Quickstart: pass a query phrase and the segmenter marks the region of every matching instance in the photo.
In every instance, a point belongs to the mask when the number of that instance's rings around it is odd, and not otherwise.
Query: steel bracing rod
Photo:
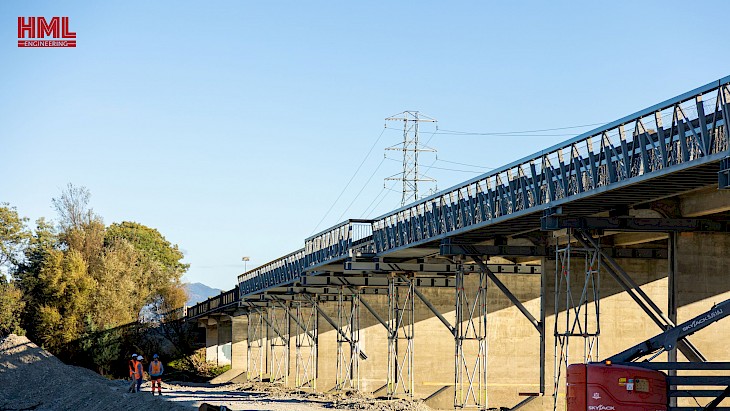
[[[319,313],[325,320],[327,322],[331,325],[333,329],[337,330],[338,334],[345,340],[351,343],[350,338],[341,331],[334,320],[327,315],[327,313],[322,310],[319,306],[319,304],[316,304],[316,308]],[[360,350],[360,358],[364,360],[368,358],[364,351]],[[310,302],[314,303],[313,299],[309,296],[305,294],[305,298],[309,300]]]
[[[619,283],[650,318],[663,330],[676,325],[662,311],[621,267],[614,259],[601,253],[602,258],[607,264],[604,265],[605,270]],[[685,339],[678,342],[677,346],[687,359],[694,362],[703,362],[707,360],[702,353],[689,341]],[[585,237],[580,233],[576,233],[575,238],[587,248],[592,248],[596,246],[593,238]],[[639,294],[638,296],[633,293]]]
[[[274,301],[281,307],[282,307],[292,320],[294,320],[298,327],[302,329],[302,330],[306,330],[306,328],[299,320],[294,314],[292,314],[290,310],[286,310],[286,306],[279,299],[275,297],[273,297],[273,301]],[[309,334],[309,331],[306,331],[310,338],[314,339],[313,335]]]
[[[387,323],[383,320],[381,316],[374,310],[372,306],[368,303],[364,299],[360,298],[360,302],[374,317],[379,323],[387,329],[388,329]]]
[[[576,229],[568,229],[565,244],[562,248],[558,239],[556,249],[555,281],[554,366],[553,409],[556,410],[561,387],[562,373],[569,365],[569,352],[571,337],[583,337],[583,363],[587,362],[594,356],[594,348],[597,357],[600,328],[599,291],[600,285],[599,271],[601,267],[600,252],[598,245],[581,247],[573,245],[573,239],[576,235]],[[573,255],[580,256],[584,264],[582,289],[578,301],[573,296],[572,280],[573,274],[571,259]],[[565,295],[564,306],[565,314],[564,330],[560,330],[561,298],[564,291]],[[589,319],[589,286],[592,291],[593,303],[595,310],[594,317]],[[595,319],[595,332],[590,332],[590,322]]]
[[[546,377],[545,363],[546,361],[546,348],[545,327],[543,326],[540,335],[540,372],[539,391],[541,395],[545,395]],[[546,316],[546,294],[547,274],[543,269],[541,273],[540,290],[540,323],[544,325]]]
[[[263,320],[265,321],[267,325],[273,329],[280,339],[284,340],[286,339],[283,335],[273,323],[269,321],[269,319],[265,317],[267,316],[262,316]]]
[[[304,306],[308,313],[305,327],[298,318],[303,317],[302,311],[304,302],[298,300],[295,304],[297,318],[296,322],[299,327],[296,333],[296,357],[295,370],[296,378],[295,385],[298,389],[307,385],[316,390],[317,355],[317,310],[312,306]],[[302,353],[302,348],[308,349],[306,360]],[[311,327],[314,332],[314,337],[309,331]]]
[[[267,312],[273,318],[265,320],[269,327],[274,330],[278,337],[279,341],[275,338],[269,339],[269,347],[271,354],[270,366],[271,370],[270,376],[273,382],[283,379],[285,384],[288,384],[289,366],[290,342],[288,317],[287,312],[289,311],[288,307],[284,306],[284,314],[282,319],[277,313],[278,310],[271,307]],[[283,334],[277,326],[282,321],[286,321],[287,333]],[[280,350],[286,351],[277,355],[276,347],[280,347]]]
[[[394,276],[388,277],[389,283],[388,304],[389,322],[390,326],[388,336],[388,364],[387,385],[388,393],[390,397],[398,393],[398,388],[402,387],[404,392],[411,397],[414,395],[414,354],[413,347],[415,311],[414,281]],[[405,340],[405,351],[402,356],[399,347],[400,339]],[[405,295],[401,296],[400,289],[405,289]]]
[[[538,397],[536,396],[532,395],[534,396],[530,396],[522,400],[517,404],[513,407],[508,410],[510,411],[514,411],[521,408],[526,405],[533,400]]]
[[[446,327],[453,336],[456,332],[454,325],[453,327],[448,321],[429,300],[421,293],[414,284],[413,290],[416,295],[432,312]]]
[[[487,265],[482,262],[480,256],[471,256],[476,263],[482,270],[502,292],[519,310],[530,322],[535,327],[538,332],[543,333],[543,326],[526,308],[517,298],[497,277],[488,267]]]
[[[465,274],[462,266],[456,273],[455,300],[456,304],[455,311],[456,320],[455,345],[455,385],[454,408],[461,408],[472,406],[476,406],[480,409],[487,409],[488,404],[487,391],[487,301],[487,275],[483,271],[479,273],[479,284],[473,299],[467,294],[464,280]],[[477,353],[471,365],[467,359],[467,354],[464,349],[464,341],[476,341]]]
[[[338,317],[338,325],[340,330],[347,330],[350,335],[350,340],[337,339],[337,365],[336,384],[334,389],[343,389],[347,383],[352,388],[359,389],[358,357],[356,352],[358,348],[359,338],[359,293],[354,292],[350,301],[350,309],[348,313],[345,306],[345,289],[350,289],[342,285],[339,289],[337,305]],[[350,349],[346,351],[343,346],[347,342]]]
[[[677,285],[676,280],[677,268],[677,245],[679,234],[676,232],[670,232],[668,239],[668,257],[667,262],[668,266],[667,281],[668,301],[667,308],[669,317],[673,322],[677,323],[677,311],[678,307],[677,300]],[[677,362],[677,349],[675,347],[668,351],[668,355],[667,360],[671,362]],[[670,397],[668,406],[673,407],[677,406],[677,397]],[[677,376],[676,370],[667,370],[667,376]],[[675,386],[669,386],[669,389],[673,391],[678,388]]]
[[[389,330],[387,323],[383,319],[373,308],[369,303],[361,297],[360,302],[373,316],[382,326]],[[355,290],[349,283],[348,281],[342,278],[338,277],[336,278],[351,291],[354,292]]]
[[[253,372],[254,368],[258,368],[258,377],[260,381],[263,377],[263,372],[262,365],[265,363],[263,358],[264,350],[262,341],[264,337],[263,332],[263,323],[262,319],[263,315],[259,309],[254,309],[253,311],[259,318],[254,327],[252,327],[251,317],[252,311],[247,314],[249,318],[247,330],[247,344],[248,348],[247,353],[247,373],[248,379],[253,379]],[[258,361],[252,356],[252,352],[255,347],[259,353],[259,357]],[[259,341],[258,345],[254,345],[252,341]]]

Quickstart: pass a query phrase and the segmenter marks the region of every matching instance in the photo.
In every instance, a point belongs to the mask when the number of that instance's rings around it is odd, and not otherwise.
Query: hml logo
[[[76,40],[66,40],[76,38],[76,33],[69,30],[69,17],[52,17],[49,22],[45,17],[18,17],[18,47],[76,47]],[[48,37],[54,40],[43,40]]]

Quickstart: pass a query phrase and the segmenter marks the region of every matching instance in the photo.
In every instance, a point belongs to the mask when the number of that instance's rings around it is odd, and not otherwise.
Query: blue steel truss
[[[383,254],[452,236],[579,199],[685,169],[709,161],[718,161],[728,155],[728,138],[726,119],[730,118],[730,75],[564,142],[372,220],[348,220],[306,239],[304,248],[244,273],[238,277],[241,298],[296,281],[301,277],[326,265],[344,260],[352,250]]]
[[[289,283],[298,279],[303,274],[305,266],[305,254],[304,249],[300,249],[294,252],[256,268],[243,274],[238,277],[239,288],[241,297],[265,290],[279,285]]]
[[[305,240],[306,266],[308,270],[312,270],[321,266],[343,258],[347,257],[350,249],[354,247],[362,244],[371,238],[372,232],[372,220],[351,219],[337,225],[312,236]]]
[[[730,76],[714,82],[581,135],[557,145],[377,218],[373,223],[374,247],[378,254],[414,246],[483,227],[493,223],[562,204],[582,197],[620,188],[643,180],[683,169],[707,160],[718,160],[726,155],[728,144],[725,122],[730,116],[730,94],[728,88]]]

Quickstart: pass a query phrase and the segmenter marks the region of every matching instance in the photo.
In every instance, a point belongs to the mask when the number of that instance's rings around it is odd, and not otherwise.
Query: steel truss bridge
[[[544,257],[556,260],[556,317],[567,316],[573,327],[555,328],[555,393],[567,360],[567,337],[585,338],[585,360],[596,356],[598,332],[572,312],[600,301],[594,261],[601,261],[601,269],[616,279],[660,328],[676,323],[676,306],[663,313],[614,260],[618,258],[674,258],[670,240],[670,249],[605,247],[590,234],[596,230],[675,232],[688,230],[727,231],[727,224],[718,221],[672,218],[631,219],[627,210],[703,186],[719,184],[719,188],[730,188],[727,121],[730,117],[730,75],[630,115],[371,220],[350,219],[305,239],[302,248],[238,276],[238,287],[188,309],[186,318],[195,319],[210,314],[235,311],[249,316],[248,377],[262,377],[266,368],[271,381],[288,381],[288,348],[293,339],[297,351],[294,375],[297,387],[316,388],[317,315],[337,330],[337,389],[359,389],[359,362],[368,357],[358,343],[361,311],[366,309],[384,328],[388,337],[388,362],[386,391],[390,396],[414,394],[413,362],[414,302],[423,302],[454,336],[456,349],[454,406],[486,409],[486,290],[488,278],[502,291],[534,327],[541,344],[540,388],[534,395],[545,395],[545,310],[533,315],[497,276],[510,273],[543,275],[541,266],[518,262]],[[420,291],[426,287],[447,287],[455,290],[456,323],[452,325]],[[570,264],[563,264],[572,257],[586,260],[586,270],[576,274],[587,279],[581,301],[560,303],[570,291]],[[388,296],[387,314],[379,313],[361,296],[375,294]],[[702,359],[702,354],[688,342],[678,348],[689,358]],[[337,305],[337,318],[331,318],[320,306],[325,303]],[[271,333],[269,347],[257,346],[265,328]],[[512,258],[513,264],[493,264],[488,258],[498,256]],[[472,343],[479,353],[470,357],[462,347]],[[463,287],[466,277],[476,278],[476,287]],[[550,243],[555,232],[568,240]],[[530,240],[515,245],[512,238]],[[264,360],[263,351],[270,350],[270,359]],[[513,408],[534,399],[531,395]],[[609,217],[595,217],[601,212],[609,212]]]

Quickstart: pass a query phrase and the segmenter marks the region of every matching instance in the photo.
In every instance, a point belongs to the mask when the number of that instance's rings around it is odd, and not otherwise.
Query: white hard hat
[[[136,359],[137,358],[137,354],[135,353],[136,354],[132,354],[132,359]]]
[[[137,358],[137,360],[142,361],[144,359],[142,355],[139,355]]]

